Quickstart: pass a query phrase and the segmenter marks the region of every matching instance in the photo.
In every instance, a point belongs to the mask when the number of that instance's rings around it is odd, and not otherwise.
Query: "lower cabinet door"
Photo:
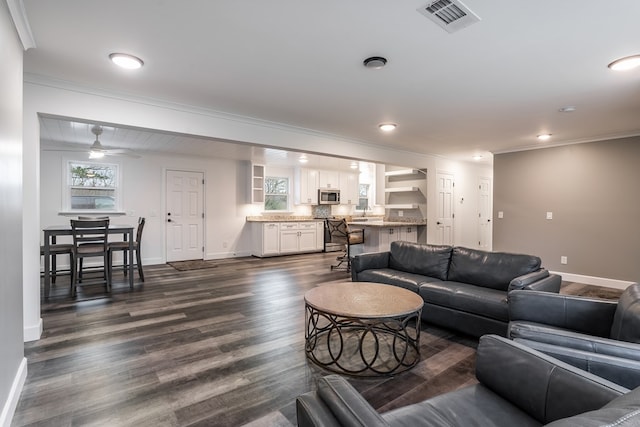
[[[298,236],[299,230],[281,230],[280,235],[280,253],[285,253],[298,252]]]
[[[299,251],[303,252],[312,251],[316,251],[316,232],[315,227],[313,229],[301,230],[299,232]]]

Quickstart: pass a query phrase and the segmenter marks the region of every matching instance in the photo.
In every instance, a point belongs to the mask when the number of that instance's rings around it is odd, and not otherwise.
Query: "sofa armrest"
[[[515,341],[581,369],[630,389],[633,389],[640,386],[640,347],[636,348],[634,356],[636,360],[612,355],[606,353],[607,349],[603,349],[605,352],[596,352],[523,339],[515,339]]]
[[[510,321],[520,321],[533,322],[571,330],[592,335],[603,337],[609,336],[613,320],[617,306],[617,302],[613,301],[594,299],[576,296],[536,291],[515,290],[509,293],[509,313]]]
[[[374,269],[388,268],[389,264],[390,252],[385,252],[365,253],[354,256],[351,262],[352,281],[358,281],[357,277],[358,273],[365,270]]]
[[[309,426],[318,427],[346,426],[351,427],[368,427],[389,426],[386,422],[368,403],[343,377],[336,375],[330,375],[319,379],[317,392],[308,393],[298,397],[296,401],[298,427],[305,427]]]
[[[508,291],[525,289],[552,292],[558,293],[561,285],[561,277],[555,274],[551,275],[548,270],[542,268],[537,271],[516,277],[509,284]]]
[[[544,424],[563,418],[600,408],[615,398],[627,392],[626,388],[589,373],[516,342],[494,335],[486,335],[480,338],[476,362],[476,376],[483,385],[539,421]]]

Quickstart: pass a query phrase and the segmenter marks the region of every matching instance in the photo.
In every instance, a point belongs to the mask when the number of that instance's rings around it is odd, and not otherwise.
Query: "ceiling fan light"
[[[112,62],[121,67],[127,69],[138,69],[142,67],[144,63],[141,59],[136,57],[132,55],[120,53],[113,53],[108,56]]]
[[[89,159],[100,159],[104,157],[105,155],[106,154],[102,151],[99,151],[91,150],[89,154]]]

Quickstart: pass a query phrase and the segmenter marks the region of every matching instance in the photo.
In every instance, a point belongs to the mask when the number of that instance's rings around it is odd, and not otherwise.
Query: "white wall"
[[[0,426],[9,426],[26,376],[27,368],[23,348],[23,294],[22,255],[23,243],[22,216],[23,208],[22,199],[23,177],[22,164],[23,158],[22,135],[22,63],[23,57],[22,46],[16,33],[5,2],[0,2],[0,174],[0,352]]]
[[[225,258],[250,255],[250,238],[245,225],[245,217],[251,214],[253,208],[248,201],[249,173],[248,162],[230,160],[144,154],[141,158],[119,157],[105,157],[104,162],[119,164],[121,169],[123,209],[127,215],[112,217],[112,223],[136,225],[138,216],[146,217],[141,253],[144,265],[164,263],[166,259],[165,206],[165,174],[168,169],[203,172],[205,177],[205,259]],[[41,196],[40,229],[50,225],[68,224],[70,216],[60,215],[64,185],[63,173],[68,160],[87,160],[86,153],[52,152],[41,153]]]

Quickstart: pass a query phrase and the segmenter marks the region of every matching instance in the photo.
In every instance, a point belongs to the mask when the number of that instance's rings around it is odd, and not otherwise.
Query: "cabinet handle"
[[[407,232],[410,233],[412,232],[412,230],[409,226],[409,228],[407,228]]]
[[[394,234],[394,229],[389,229],[389,234]]]

